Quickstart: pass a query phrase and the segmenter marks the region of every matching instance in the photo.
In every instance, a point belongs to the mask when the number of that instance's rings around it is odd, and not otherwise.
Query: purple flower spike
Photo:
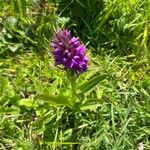
[[[85,55],[85,53],[86,49],[84,45],[80,42],[78,37],[72,37],[70,31],[69,31],[65,29],[64,29],[57,30],[52,39],[51,46],[53,49],[53,54],[55,61],[55,65],[64,65],[66,69],[69,69],[74,70],[78,72],[83,72],[87,70],[88,59]]]

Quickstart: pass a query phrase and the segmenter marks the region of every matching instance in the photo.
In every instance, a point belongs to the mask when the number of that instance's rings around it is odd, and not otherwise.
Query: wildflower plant
[[[86,100],[87,101],[88,101],[85,95],[84,94],[89,91],[94,87],[102,80],[105,78],[105,75],[99,75],[95,76],[89,80],[81,84],[76,82],[80,75],[82,73],[86,72],[88,68],[88,58],[86,54],[86,48],[84,44],[82,44],[78,37],[72,36],[70,31],[66,29],[58,29],[54,34],[51,41],[50,46],[52,49],[52,54],[54,59],[54,63],[56,67],[61,65],[63,70],[65,71],[67,79],[69,82],[70,86],[67,86],[68,89],[66,89],[67,93],[68,94],[60,92],[59,94],[53,95],[44,94],[40,95],[40,99],[49,100],[57,104],[64,105],[66,105],[72,108],[76,108],[77,105],[80,109],[83,103],[84,105]]]
[[[74,36],[72,37],[70,31],[65,29],[60,29],[54,33],[51,44],[50,44],[53,50],[53,54],[56,66],[58,65],[62,65],[64,66],[64,70],[66,70],[67,76],[71,84],[71,90],[72,96],[71,103],[73,106],[76,101],[76,83],[77,75],[86,71],[87,70],[88,60],[87,56],[85,55],[86,49],[85,45],[84,45],[80,42],[79,38]]]

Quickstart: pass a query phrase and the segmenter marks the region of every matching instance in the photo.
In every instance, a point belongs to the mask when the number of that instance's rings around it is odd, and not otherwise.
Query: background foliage
[[[150,0],[129,0],[125,1],[121,0],[73,0],[69,1],[65,0],[1,0],[0,11],[0,138],[0,149],[28,150],[29,149],[56,149],[107,150],[118,150],[137,149],[139,144],[143,144],[146,150],[150,150],[150,62],[149,44],[150,24],[149,20],[150,4]],[[80,76],[77,81],[77,87],[81,96],[75,108],[70,108],[64,94],[69,94],[70,85],[63,70],[54,67],[49,43],[54,32],[59,27],[65,27],[70,29],[73,35],[79,36],[83,43],[87,45],[87,51],[90,61],[88,71]],[[53,93],[58,94],[63,94],[58,97],[51,97]]]

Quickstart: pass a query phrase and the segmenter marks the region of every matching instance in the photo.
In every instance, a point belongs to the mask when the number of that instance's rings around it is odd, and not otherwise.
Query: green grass
[[[146,150],[150,150],[150,84],[149,29],[149,13],[150,1],[132,0],[125,2],[123,0],[115,1],[105,0],[101,1],[83,0],[75,0],[71,1],[61,0],[54,1],[50,0],[46,1],[11,0],[11,2],[6,0],[0,7],[0,149],[4,150],[8,149],[19,150],[55,150],[59,149],[76,150],[136,150],[139,143],[143,144]],[[80,75],[77,81],[77,92],[79,96],[75,105],[70,105],[70,93],[71,87],[65,71],[54,66],[54,62],[49,45],[53,32],[58,27],[67,27],[71,29],[73,35],[80,36],[81,40],[87,45],[87,53],[90,61],[88,71]]]

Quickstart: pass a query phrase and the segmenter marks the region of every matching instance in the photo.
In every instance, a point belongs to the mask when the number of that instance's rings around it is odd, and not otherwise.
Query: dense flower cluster
[[[53,37],[51,44],[51,46],[53,49],[53,53],[55,61],[55,65],[60,65],[60,64],[64,65],[66,69],[70,69],[74,70],[78,72],[82,72],[86,71],[88,62],[88,58],[85,55],[86,48],[85,47],[83,44],[81,44],[78,37],[72,37],[70,31],[69,31],[65,29],[61,29],[57,31],[56,32]]]

